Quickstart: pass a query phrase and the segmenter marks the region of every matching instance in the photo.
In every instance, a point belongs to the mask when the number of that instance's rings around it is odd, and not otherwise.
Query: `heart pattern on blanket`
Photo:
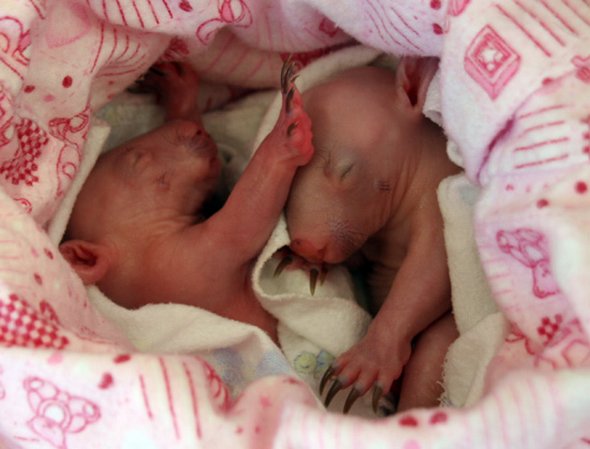
[[[191,12],[193,9],[190,3],[186,0],[182,0],[179,4],[179,8],[184,11],[187,12]]]

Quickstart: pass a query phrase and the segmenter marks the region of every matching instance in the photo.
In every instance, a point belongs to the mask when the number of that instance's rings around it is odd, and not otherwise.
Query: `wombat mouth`
[[[214,190],[205,199],[198,212],[199,221],[203,221],[206,220],[222,209],[230,193],[229,186],[224,182],[223,175]]]

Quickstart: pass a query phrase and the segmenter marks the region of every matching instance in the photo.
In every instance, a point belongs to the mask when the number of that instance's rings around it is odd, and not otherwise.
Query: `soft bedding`
[[[4,0],[0,6],[0,339],[0,444],[7,448],[146,447],[396,447],[410,449],[433,447],[569,448],[590,446],[590,349],[587,341],[590,330],[590,206],[590,5],[584,0],[432,0],[388,2],[384,0],[308,1],[220,0],[214,2],[155,0]],[[378,422],[325,413],[310,388],[294,376],[264,376],[252,382],[236,397],[208,362],[191,354],[140,353],[129,338],[91,303],[87,291],[56,250],[63,228],[59,216],[108,138],[109,128],[95,113],[160,58],[189,60],[210,80],[253,88],[275,87],[283,59],[291,52],[304,65],[351,42],[351,38],[386,53],[441,56],[439,103],[434,112],[452,142],[448,153],[465,168],[465,175],[444,181],[439,190],[453,286],[453,307],[461,336],[447,357],[445,408],[410,411]],[[273,362],[266,374],[281,372]],[[231,361],[232,353],[218,356]]]

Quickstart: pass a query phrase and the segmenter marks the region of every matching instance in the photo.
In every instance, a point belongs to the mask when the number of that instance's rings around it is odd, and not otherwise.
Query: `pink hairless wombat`
[[[423,116],[422,111],[428,86],[437,67],[435,59],[403,59],[395,73],[382,68],[366,67],[348,70],[305,92],[303,96],[305,109],[312,121],[314,156],[310,163],[297,171],[287,205],[286,214],[292,250],[312,263],[338,263],[360,258],[368,269],[367,281],[376,315],[363,339],[336,360],[324,377],[322,387],[332,380],[326,403],[341,389],[352,385],[345,409],[374,386],[374,406],[382,393],[390,391],[395,380],[399,378],[399,411],[410,407],[436,405],[441,392],[439,381],[447,348],[457,335],[450,311],[450,290],[443,233],[443,225],[435,190],[442,179],[459,171],[446,157],[446,141],[441,129]]]
[[[151,303],[173,302],[197,306],[222,316],[261,327],[276,343],[277,339],[277,321],[260,304],[250,284],[252,264],[266,243],[283,209],[296,168],[310,161],[313,153],[309,118],[303,113],[301,96],[293,84],[293,64],[286,63],[282,75],[283,108],[275,126],[257,150],[223,206],[212,213],[206,213],[206,205],[216,189],[220,173],[220,164],[215,143],[202,127],[196,105],[198,78],[188,66],[168,63],[159,66],[144,83],[157,90],[169,121],[159,128],[131,140],[101,156],[78,195],[70,220],[65,241],[60,246],[61,252],[86,284],[95,284],[112,300],[124,307],[135,308]]]

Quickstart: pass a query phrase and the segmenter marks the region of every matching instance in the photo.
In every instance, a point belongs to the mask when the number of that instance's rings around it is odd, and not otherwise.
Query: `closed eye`
[[[340,179],[343,180],[345,179],[347,175],[349,175],[352,171],[354,167],[354,165],[355,164],[351,163],[347,165],[346,165],[340,169]]]
[[[321,147],[317,146],[314,158],[320,162],[319,166],[323,167],[324,174],[328,177],[338,181],[343,181],[351,175],[355,171],[355,167],[359,161],[354,155],[351,156],[348,151],[342,148],[334,148]]]

